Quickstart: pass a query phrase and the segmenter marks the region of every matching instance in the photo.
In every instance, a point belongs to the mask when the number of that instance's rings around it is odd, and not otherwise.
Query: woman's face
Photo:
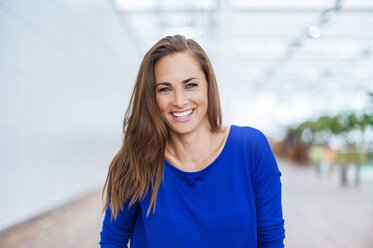
[[[170,131],[179,134],[185,134],[190,133],[204,126],[210,127],[207,115],[208,100],[207,89],[207,82],[205,76],[196,60],[190,54],[183,52],[178,52],[161,58],[154,66],[156,89],[156,101],[158,107],[165,119]]]

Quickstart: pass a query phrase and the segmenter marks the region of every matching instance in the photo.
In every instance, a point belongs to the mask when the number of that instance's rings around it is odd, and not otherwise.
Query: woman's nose
[[[179,108],[183,108],[186,105],[187,101],[186,97],[185,96],[183,91],[181,90],[177,91],[175,91],[173,102],[173,105]]]

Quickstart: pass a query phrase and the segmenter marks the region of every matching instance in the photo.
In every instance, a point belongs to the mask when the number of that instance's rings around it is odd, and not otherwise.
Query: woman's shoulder
[[[249,126],[233,125],[232,123],[231,128],[232,132],[237,138],[246,139],[248,138],[253,139],[266,139],[266,138],[263,132],[255,127]]]
[[[255,150],[267,147],[269,143],[267,139],[265,134],[260,130],[257,128],[251,126],[247,126],[231,125],[231,143],[237,144],[237,145],[246,147],[247,148],[255,149]]]
[[[269,142],[265,134],[260,130],[251,126],[245,126],[231,125],[232,135],[231,140],[231,144],[235,144],[234,145],[238,151],[240,146],[244,151],[249,152],[260,153],[267,152],[271,150]]]

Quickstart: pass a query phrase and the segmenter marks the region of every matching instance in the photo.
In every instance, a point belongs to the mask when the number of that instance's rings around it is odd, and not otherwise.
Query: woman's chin
[[[179,135],[191,133],[193,130],[193,128],[192,127],[188,125],[187,127],[187,125],[183,126],[176,126],[174,125],[170,127],[171,132],[172,132]]]

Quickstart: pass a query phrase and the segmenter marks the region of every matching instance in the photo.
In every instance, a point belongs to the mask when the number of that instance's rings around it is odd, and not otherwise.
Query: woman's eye
[[[157,91],[162,92],[166,92],[172,90],[168,87],[164,87],[162,88],[161,88]]]
[[[193,88],[199,85],[196,83],[189,83],[191,84],[187,84],[186,88],[188,89]]]

